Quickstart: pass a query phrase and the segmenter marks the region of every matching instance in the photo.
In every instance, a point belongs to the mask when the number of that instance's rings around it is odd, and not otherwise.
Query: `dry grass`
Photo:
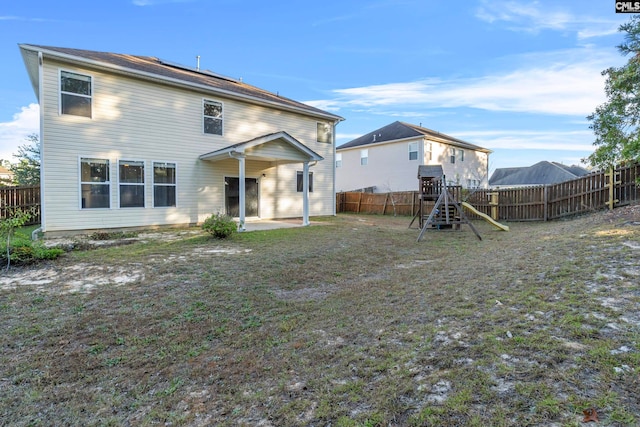
[[[223,243],[200,234],[186,233],[179,239],[155,239],[119,247],[73,252],[56,262],[30,269],[17,269],[0,279],[0,426],[75,425],[384,426],[580,426],[585,408],[595,408],[602,426],[637,425],[640,421],[640,224],[637,208],[550,223],[512,223],[508,234],[476,222],[484,241],[479,241],[466,226],[461,232],[432,231],[418,244],[417,231],[407,229],[410,218],[344,215],[325,219],[322,226],[240,234]]]

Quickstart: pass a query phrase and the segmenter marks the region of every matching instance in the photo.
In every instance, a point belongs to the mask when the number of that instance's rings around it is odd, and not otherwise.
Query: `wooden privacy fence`
[[[28,225],[37,224],[41,222],[40,187],[38,186],[23,186],[19,187],[0,187],[0,220],[4,219],[10,216],[12,210],[17,208],[25,210],[34,208],[35,214],[29,222]]]
[[[346,212],[389,215],[405,215],[412,216],[418,208],[420,201],[419,191],[408,191],[404,192],[380,193],[348,192],[336,193],[336,208],[337,212]],[[462,188],[459,186],[450,186],[449,189],[453,194],[455,199],[459,200]]]
[[[482,189],[470,192],[459,187],[450,187],[456,200],[467,201],[479,211],[491,216],[496,220],[511,221],[546,221],[607,208],[612,208],[627,205],[640,200],[639,190],[636,180],[640,175],[640,163],[630,166],[624,166],[608,172],[596,172],[577,179],[557,184],[515,188]],[[337,212],[346,212],[405,215],[414,215],[419,205],[419,191],[388,193],[337,193],[336,198]],[[475,216],[468,212],[470,219]]]

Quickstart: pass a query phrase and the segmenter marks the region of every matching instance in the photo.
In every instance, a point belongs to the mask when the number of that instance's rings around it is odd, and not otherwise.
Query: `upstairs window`
[[[336,153],[336,163],[335,167],[338,168],[342,167],[342,153]]]
[[[296,175],[297,181],[297,192],[303,192],[303,172],[298,170]],[[313,192],[313,172],[309,172],[309,192]]]
[[[92,80],[91,76],[83,75],[66,71],[60,71],[60,113],[70,115],[82,116],[92,118]]]
[[[162,162],[153,162],[153,199],[154,207],[176,207],[176,163]]]
[[[431,142],[427,142],[426,144],[425,142],[425,157],[427,161],[433,160],[432,159],[432,150],[433,150]]]
[[[361,150],[360,151],[360,163],[363,167],[364,166],[368,164],[368,149],[363,149]]]
[[[464,161],[464,154],[465,154],[464,150],[460,149],[459,151],[458,149],[458,157],[459,161]]]
[[[456,160],[456,150],[454,148],[450,148],[450,163],[455,164]]]
[[[419,159],[418,158],[418,143],[416,142],[412,142],[408,144],[409,152],[409,159],[410,161]]]
[[[204,133],[206,134],[223,135],[223,106],[221,102],[204,99],[203,102],[203,115]]]
[[[332,130],[330,125],[326,123],[317,122],[317,142],[326,143],[331,143],[332,141]]]
[[[132,161],[120,160],[119,164],[120,208],[141,207],[145,207],[145,192],[144,165],[144,161]]]
[[[81,209],[110,208],[110,164],[108,159],[80,158],[81,203]]]

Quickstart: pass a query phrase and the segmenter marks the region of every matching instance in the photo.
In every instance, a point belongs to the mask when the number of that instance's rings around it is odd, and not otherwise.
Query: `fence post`
[[[490,193],[489,194],[490,199],[489,204],[491,207],[491,217],[495,220],[499,220],[498,208],[499,200],[499,192],[495,191]]]
[[[612,166],[609,172],[605,174],[605,180],[607,177],[609,178],[608,182],[609,198],[607,202],[607,207],[608,205],[609,210],[613,210],[615,205],[619,200],[615,199],[615,185],[619,185],[622,181],[616,180],[616,171]]]
[[[382,210],[382,215],[385,215],[386,208],[387,202],[389,195],[389,193],[386,193],[385,199]]]
[[[545,184],[543,192],[543,218],[544,222],[548,221],[549,202],[548,195],[549,186]]]

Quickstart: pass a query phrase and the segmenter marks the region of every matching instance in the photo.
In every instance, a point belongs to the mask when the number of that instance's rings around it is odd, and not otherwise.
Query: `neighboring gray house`
[[[554,184],[571,180],[589,174],[590,171],[579,166],[567,166],[559,163],[546,161],[542,161],[528,167],[499,168],[494,171],[489,181],[490,187],[513,187]]]
[[[341,117],[207,70],[184,66],[152,57],[44,46],[21,44],[20,48],[29,77],[40,106],[42,228],[45,233],[67,233],[71,231],[200,223],[214,212],[226,213],[238,218],[242,229],[245,219],[302,217],[303,224],[308,224],[309,215],[335,215],[334,173],[335,127]]]
[[[336,191],[350,191],[372,187],[374,192],[405,191],[414,191],[418,189],[417,173],[419,165],[442,165],[448,183],[470,188],[486,187],[488,182],[488,158],[492,151],[436,131],[407,123],[397,121],[357,138],[336,148]]]

